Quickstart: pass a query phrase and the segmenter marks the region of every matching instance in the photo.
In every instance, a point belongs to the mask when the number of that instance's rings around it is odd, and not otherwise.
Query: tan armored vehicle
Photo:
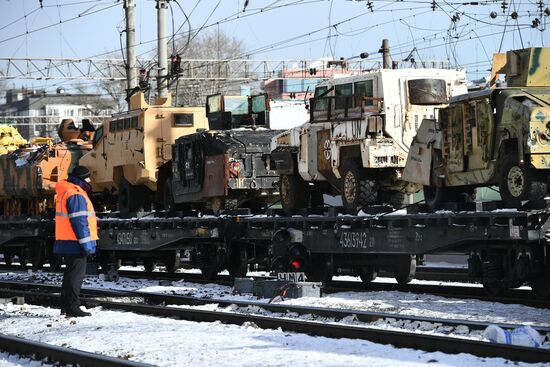
[[[423,118],[434,116],[436,109],[446,106],[450,97],[467,92],[465,74],[463,70],[417,68],[413,69],[378,69],[356,76],[333,79],[316,86],[314,98],[310,102],[310,122],[282,133],[272,140],[272,156],[280,177],[280,189],[282,206],[287,214],[298,208],[321,204],[323,193],[341,194],[344,207],[347,213],[356,214],[357,208],[365,205],[386,203],[397,207],[402,205],[407,183],[401,178],[410,144]],[[412,191],[421,189],[418,185],[413,185]]]
[[[18,215],[33,215],[42,214],[55,209],[55,186],[58,181],[66,179],[71,169],[77,165],[80,157],[91,149],[91,142],[94,132],[94,126],[87,120],[82,120],[83,127],[78,129],[72,119],[63,119],[59,127],[58,132],[61,142],[54,144],[50,138],[37,140],[37,144],[26,145],[11,153],[0,155],[0,200],[2,204],[3,215],[9,216]]]
[[[98,128],[93,143],[93,150],[80,159],[80,164],[89,168],[91,172],[92,188],[94,193],[104,193],[102,202],[106,209],[115,210],[117,206],[123,216],[142,208],[149,210],[156,200],[158,168],[172,159],[172,145],[178,137],[196,132],[198,128],[205,130],[208,126],[204,108],[194,107],[171,107],[171,95],[166,98],[158,100],[156,105],[147,104],[142,93],[137,93],[131,96],[129,112],[114,116],[110,121]]]
[[[407,181],[424,185],[424,193],[427,204],[436,207],[439,203],[462,201],[472,196],[475,187],[498,185],[501,197],[507,206],[515,207],[525,200],[534,200],[546,196],[550,174],[550,48],[531,48],[494,55],[493,74],[506,74],[506,86],[474,92],[452,98],[449,107],[440,109],[437,119],[424,119],[410,150],[404,176]]]
[[[4,126],[0,126],[0,154],[4,154],[12,152],[18,149],[19,147],[28,143],[21,135],[17,129],[9,125]]]

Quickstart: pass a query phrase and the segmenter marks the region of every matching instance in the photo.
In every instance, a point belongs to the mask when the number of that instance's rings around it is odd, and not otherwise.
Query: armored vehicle
[[[58,132],[61,142],[52,145],[51,139],[43,139],[41,145],[25,145],[12,153],[0,155],[0,199],[2,203],[2,213],[6,216],[44,214],[54,209],[55,186],[58,181],[66,179],[71,169],[78,164],[80,157],[91,149],[91,142],[94,132],[94,126],[86,119],[82,121],[83,127],[78,129],[72,119],[63,119],[59,127]]]
[[[18,149],[19,147],[28,143],[21,135],[15,127],[8,125],[4,126],[0,126],[0,154],[4,154],[12,152]]]
[[[171,107],[171,94],[167,98],[159,99],[153,106],[146,103],[143,93],[139,92],[131,95],[129,112],[113,116],[111,120],[98,128],[93,142],[93,149],[80,160],[80,164],[90,169],[95,202],[107,210],[118,210],[125,216],[142,209],[150,210],[156,199],[158,168],[172,159],[172,145],[178,137],[207,128],[205,109],[200,107]]]
[[[452,98],[449,107],[440,109],[437,118],[424,119],[410,150],[404,176],[404,180],[423,185],[426,202],[434,207],[443,202],[463,201],[471,198],[475,187],[497,185],[504,203],[510,207],[517,207],[522,201],[539,199],[547,194],[550,175],[550,72],[548,66],[550,62],[550,48],[530,48],[494,55],[493,74],[506,74],[506,86],[474,92]]]
[[[322,193],[341,194],[344,207],[347,213],[356,214],[357,208],[365,205],[387,203],[397,206],[402,204],[407,183],[401,178],[409,146],[422,119],[434,116],[435,110],[446,106],[450,97],[467,92],[464,70],[456,70],[428,68],[412,69],[378,69],[356,76],[328,80],[316,86],[314,98],[310,100],[310,121],[302,126],[291,129],[275,137],[272,142],[272,157],[275,162],[277,171],[280,175],[280,188],[282,207],[288,215],[298,208],[322,203]],[[410,191],[419,190],[420,186],[414,184]]]
[[[169,212],[175,208],[195,208],[219,213],[224,210],[244,207],[257,210],[276,200],[278,192],[278,174],[270,165],[270,141],[277,132],[269,129],[269,98],[264,94],[250,97],[244,96],[224,96],[217,94],[207,97],[206,109],[210,131],[191,134],[178,138],[173,146],[172,161],[160,170],[159,181],[164,182],[163,193],[164,206]]]

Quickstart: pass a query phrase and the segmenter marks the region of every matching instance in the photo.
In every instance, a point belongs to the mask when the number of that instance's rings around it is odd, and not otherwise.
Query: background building
[[[0,105],[0,122],[12,124],[17,127],[23,137],[30,140],[36,137],[52,137],[57,139],[57,128],[62,118],[72,117],[78,127],[83,118],[90,119],[94,126],[98,126],[106,118],[110,117],[115,107],[114,102],[97,94],[75,93],[69,94],[59,87],[55,93],[51,94],[43,90],[21,88],[6,90],[5,104]]]

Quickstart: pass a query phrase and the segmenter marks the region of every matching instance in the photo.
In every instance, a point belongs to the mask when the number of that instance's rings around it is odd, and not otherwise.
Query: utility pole
[[[125,67],[126,68],[127,84],[127,96],[129,96],[131,92],[137,85],[137,73],[136,66],[137,60],[135,48],[135,0],[124,0],[124,4],[126,23],[126,41],[127,59]],[[128,106],[130,109],[130,102],[128,98]]]
[[[157,20],[158,30],[158,75],[157,79],[158,95],[159,97],[163,98],[167,97],[168,87],[168,80],[167,57],[168,59],[166,28],[166,14],[169,0],[157,0],[157,6],[156,4],[158,21]]]
[[[391,63],[389,47],[389,40],[387,39],[383,39],[382,46],[379,52],[381,52],[383,56],[383,68],[385,69],[390,68]]]

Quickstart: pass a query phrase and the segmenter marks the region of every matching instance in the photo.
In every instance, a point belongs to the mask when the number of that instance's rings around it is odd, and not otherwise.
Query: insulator
[[[497,17],[497,13],[494,11],[493,10],[490,14],[490,16],[493,20],[494,19]]]
[[[515,11],[511,13],[511,18],[515,20],[518,18],[518,13]]]

